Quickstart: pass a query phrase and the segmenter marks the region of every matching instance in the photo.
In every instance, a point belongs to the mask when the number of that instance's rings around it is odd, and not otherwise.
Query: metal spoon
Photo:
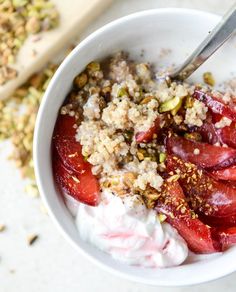
[[[230,38],[236,29],[236,3],[235,5],[224,15],[219,23],[210,33],[204,40],[182,65],[169,75],[165,77],[166,81],[168,82],[171,80],[175,79],[183,81],[187,78],[217,50],[219,48]]]

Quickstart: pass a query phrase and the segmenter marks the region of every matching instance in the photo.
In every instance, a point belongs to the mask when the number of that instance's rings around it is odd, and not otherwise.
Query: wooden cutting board
[[[79,36],[79,35],[87,25],[101,13],[113,0],[52,0],[55,4],[60,14],[60,23],[58,27],[50,31],[30,36],[26,41],[17,56],[17,61],[14,67],[18,72],[18,76],[14,79],[9,81],[0,87],[0,99],[6,98],[13,93],[15,89],[25,82],[29,77],[31,75],[39,70],[57,54],[64,48],[71,43],[74,38]]]

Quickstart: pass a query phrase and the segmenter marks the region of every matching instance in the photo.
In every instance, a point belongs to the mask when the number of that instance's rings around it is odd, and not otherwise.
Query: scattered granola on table
[[[21,171],[22,177],[30,179],[31,183],[26,188],[26,192],[33,197],[38,197],[38,190],[35,181],[33,164],[32,153],[33,133],[37,114],[41,99],[46,89],[48,84],[58,65],[49,64],[45,69],[35,74],[23,85],[15,91],[13,95],[6,100],[0,101],[0,140],[10,139],[13,145],[13,150],[10,156],[10,158]]]
[[[14,68],[14,63],[16,63],[17,58],[17,54],[27,38],[31,34],[36,34],[43,31],[47,31],[57,26],[59,21],[59,15],[57,10],[52,2],[48,0],[0,0],[0,86],[17,76],[17,72]]]

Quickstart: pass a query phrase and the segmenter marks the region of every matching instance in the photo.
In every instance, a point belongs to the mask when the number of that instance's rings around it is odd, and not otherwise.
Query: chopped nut
[[[194,104],[194,98],[190,97],[192,96],[187,96],[185,100],[185,108],[192,108]]]
[[[40,21],[37,17],[33,16],[29,18],[26,24],[26,31],[30,33],[34,34],[40,31],[41,25]]]
[[[86,84],[88,80],[88,77],[86,73],[82,73],[76,77],[74,81],[74,85],[80,89],[84,87]]]
[[[200,150],[197,148],[195,148],[193,152],[195,156],[196,155],[199,155],[200,154]]]
[[[171,113],[174,117],[176,115],[182,106],[183,99],[180,99],[180,101],[175,108],[171,110]]]
[[[10,138],[13,145],[13,150],[9,158],[14,161],[16,165],[21,171],[23,177],[27,177],[32,181],[26,188],[26,192],[34,197],[38,196],[37,186],[34,182],[35,178],[34,174],[32,154],[33,134],[36,117],[41,98],[45,90],[44,86],[51,78],[57,66],[51,64],[45,69],[31,77],[24,85],[16,90],[11,97],[6,100],[0,102],[0,140],[4,140]]]
[[[160,153],[159,156],[159,162],[162,163],[166,160],[166,154],[164,153]]]
[[[41,203],[40,206],[40,210],[42,213],[47,215],[48,213],[47,209],[43,203]]]
[[[162,214],[158,214],[158,218],[160,222],[161,223],[165,221],[167,217],[166,215]]]
[[[149,103],[154,97],[152,96],[148,96],[146,97],[143,99],[142,99],[140,103],[141,105]]]
[[[92,62],[87,65],[87,70],[91,72],[95,72],[100,70],[100,64],[97,62]]]
[[[159,112],[161,113],[169,111],[171,111],[177,108],[177,112],[178,110],[181,106],[182,102],[182,98],[181,100],[180,98],[176,96],[176,97],[161,104],[159,108]]]
[[[180,177],[180,175],[176,174],[174,175],[173,175],[167,179],[168,182],[177,181]]]
[[[124,88],[120,88],[118,91],[117,96],[119,97],[128,96],[128,93],[126,89]]]
[[[137,156],[139,160],[143,160],[144,158],[144,154],[143,153],[139,151],[138,153],[137,151]]]
[[[20,7],[25,5],[29,2],[26,0],[13,0],[13,6],[16,7]]]
[[[25,191],[29,196],[34,197],[38,197],[39,195],[38,189],[36,185],[34,184],[29,184],[25,187]]]
[[[15,61],[19,50],[22,46],[29,35],[37,33],[41,31],[48,30],[54,27],[58,24],[58,14],[53,3],[46,0],[35,1],[19,0],[7,0],[5,1],[0,1],[0,16],[1,14],[0,23],[0,85],[4,84],[8,81],[15,78],[17,75],[17,71],[9,66],[16,62]]]
[[[28,236],[27,239],[29,245],[33,245],[35,242],[39,237],[39,236],[35,234],[32,234]]]
[[[135,174],[131,172],[128,172],[124,174],[124,178],[123,178],[125,185],[126,185],[131,188],[133,187],[134,182],[136,178],[136,175]]]
[[[215,85],[215,81],[213,76],[211,72],[205,72],[203,75],[203,79],[205,83],[211,86],[214,86]]]
[[[191,140],[196,141],[198,142],[202,140],[202,137],[200,133],[196,132],[191,132],[193,133],[186,133],[185,132],[184,137]]]
[[[6,228],[7,227],[3,224],[0,224],[0,232],[3,232]]]

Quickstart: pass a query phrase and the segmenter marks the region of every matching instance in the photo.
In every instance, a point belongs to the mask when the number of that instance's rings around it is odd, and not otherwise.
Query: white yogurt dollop
[[[113,195],[108,191],[103,191],[103,201],[96,207],[92,207],[83,204],[79,204],[76,220],[77,226],[82,239],[96,246],[100,249],[112,255],[113,258],[131,265],[138,265],[148,267],[158,267],[160,268],[173,266],[181,264],[188,257],[188,249],[186,243],[180,236],[175,229],[171,227],[168,223],[160,223],[154,210],[149,210],[143,205],[137,202],[137,198],[133,197],[126,197],[123,199]]]

